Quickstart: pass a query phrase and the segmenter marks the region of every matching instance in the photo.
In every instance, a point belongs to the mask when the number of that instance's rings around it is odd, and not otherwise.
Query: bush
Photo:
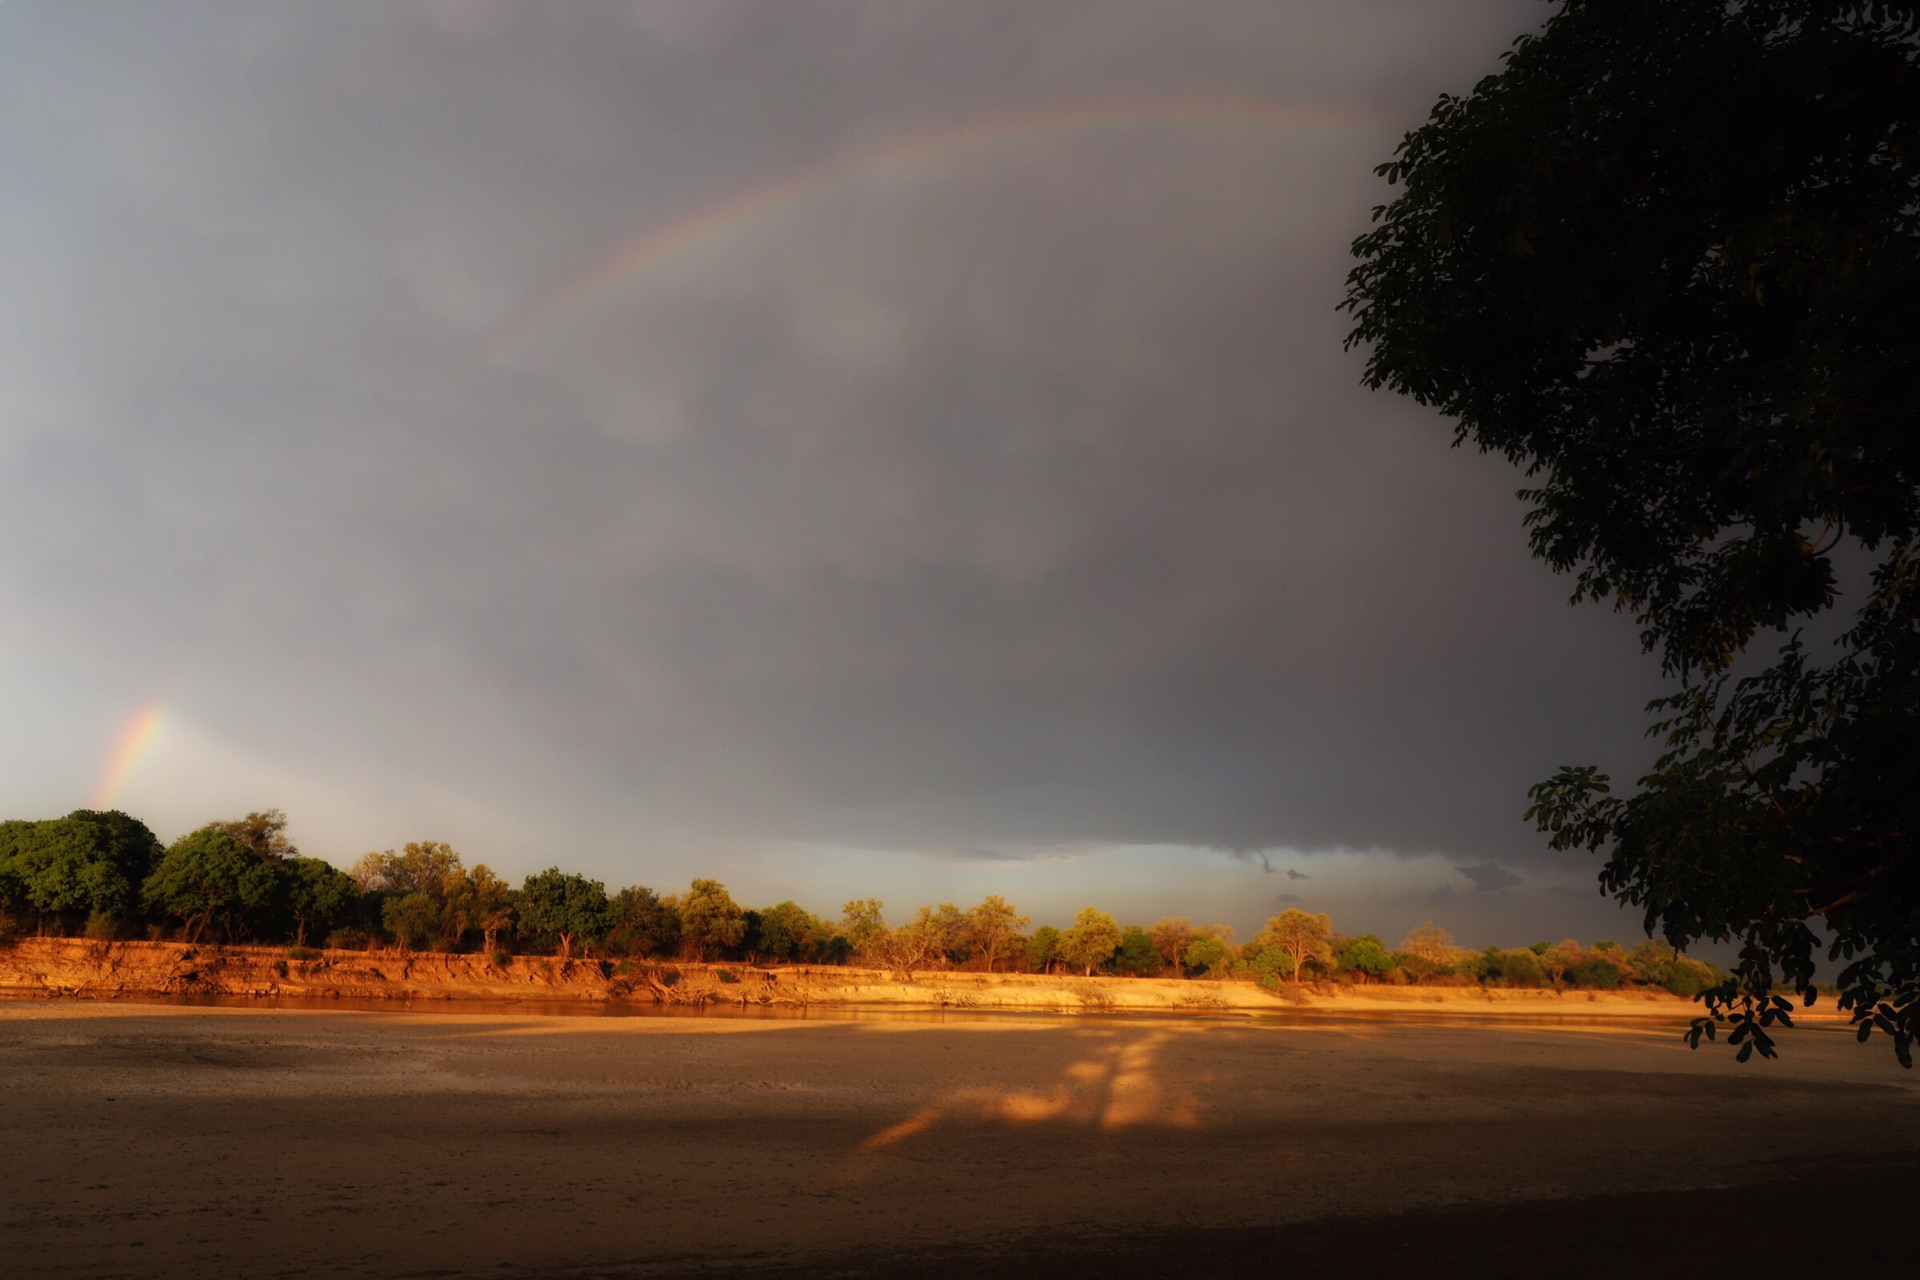
[[[1569,971],[1568,977],[1574,985],[1587,989],[1616,989],[1622,985],[1623,973],[1622,968],[1603,955],[1596,954],[1582,960]]]
[[[320,952],[303,946],[294,946],[288,948],[286,955],[289,960],[298,961],[309,961],[319,958]]]
[[[1678,957],[1673,961],[1667,984],[1668,990],[1677,995],[1690,998],[1719,984],[1721,976],[1713,966],[1685,957]]]
[[[1523,949],[1516,951],[1503,951],[1499,953],[1500,980],[1506,987],[1538,987],[1546,984],[1546,977],[1537,957],[1531,950]]]
[[[84,929],[84,936],[90,940],[101,941],[112,941],[121,937],[121,922],[117,915],[95,909],[89,916]]]
[[[1292,958],[1277,948],[1266,947],[1255,953],[1247,963],[1247,967],[1261,987],[1271,990],[1277,989],[1281,978],[1292,974],[1294,967]]]
[[[331,931],[327,939],[327,947],[336,950],[360,950],[367,949],[372,939],[366,930],[356,927],[349,926]]]
[[[670,988],[676,985],[681,979],[682,975],[677,968],[670,966],[659,968],[655,975],[656,979],[662,986]]]
[[[716,968],[714,972],[719,981],[724,984],[734,984],[740,981],[739,975],[731,969],[725,968]]]
[[[497,968],[506,968],[510,963],[512,958],[509,953],[499,950],[494,950],[488,957],[491,964]]]

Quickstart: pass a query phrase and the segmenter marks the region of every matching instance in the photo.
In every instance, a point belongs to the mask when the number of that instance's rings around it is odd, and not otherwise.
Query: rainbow
[[[122,729],[92,801],[91,808],[103,811],[116,807],[121,792],[148,757],[165,727],[169,712],[165,704],[156,702],[137,712]]]
[[[557,317],[671,259],[715,239],[747,229],[835,186],[880,174],[945,163],[986,149],[1030,145],[1091,132],[1151,128],[1222,128],[1284,130],[1392,137],[1404,127],[1384,115],[1318,105],[1240,98],[1217,99],[1119,99],[1051,107],[989,117],[916,134],[830,160],[707,204],[671,221],[648,228],[549,293],[504,325],[486,346],[494,354],[553,322]]]

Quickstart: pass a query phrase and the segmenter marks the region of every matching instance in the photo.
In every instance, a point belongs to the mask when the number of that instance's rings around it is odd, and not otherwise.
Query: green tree
[[[1028,941],[1025,953],[1025,961],[1029,968],[1040,973],[1051,973],[1054,965],[1061,959],[1061,931],[1052,926],[1042,926],[1034,930]]]
[[[140,887],[160,856],[160,843],[144,824],[119,811],[76,810],[63,818],[41,821],[13,821],[0,826],[0,879],[7,881],[15,907],[34,911],[42,927],[78,924],[86,916],[121,919],[139,909]]]
[[[167,848],[141,889],[148,910],[180,919],[190,941],[198,941],[210,926],[219,924],[230,940],[246,935],[252,925],[276,910],[284,871],[280,864],[262,862],[251,850],[221,828],[208,826],[180,838]]]
[[[1381,979],[1394,967],[1391,954],[1379,938],[1372,933],[1339,940],[1333,951],[1333,964],[1339,970],[1362,974],[1363,981]]]
[[[932,936],[934,957],[956,965],[965,963],[974,954],[975,944],[970,932],[967,914],[960,911],[955,904],[941,903],[926,913],[926,926]]]
[[[1182,962],[1187,968],[1204,970],[1208,977],[1217,979],[1226,977],[1233,969],[1236,959],[1235,950],[1228,938],[1212,933],[1202,933],[1195,936],[1182,953]]]
[[[1021,915],[1000,895],[989,895],[967,913],[967,929],[975,947],[986,959],[988,972],[992,972],[999,957],[1008,950],[1017,934],[1029,924],[1029,918]]]
[[[1113,959],[1113,966],[1118,973],[1134,976],[1146,976],[1159,970],[1162,965],[1162,958],[1152,938],[1146,930],[1138,926],[1128,926],[1122,929],[1120,943]]]
[[[1497,973],[1491,965],[1488,972],[1489,980],[1496,980],[1509,987],[1538,987],[1547,980],[1539,958],[1530,948],[1511,951],[1498,951],[1497,956]],[[1496,955],[1492,948],[1488,953],[1490,958]]]
[[[746,916],[722,884],[711,879],[694,879],[688,893],[679,905],[684,944],[694,958],[704,960],[714,959],[738,947],[744,939],[746,931]]]
[[[1103,966],[1111,961],[1122,942],[1122,932],[1113,917],[1095,907],[1089,906],[1078,913],[1073,926],[1062,933],[1060,940],[1060,957],[1069,963],[1083,968],[1084,974],[1090,976],[1095,967]]]
[[[409,892],[384,899],[381,905],[381,923],[404,950],[427,950],[443,932],[445,912],[442,905],[424,892]]]
[[[851,901],[843,905],[843,915],[839,928],[840,934],[845,937],[854,955],[863,959],[870,959],[874,954],[879,940],[887,931],[880,900],[870,898]]]
[[[358,885],[348,876],[323,860],[292,854],[285,859],[283,881],[285,907],[294,924],[294,943],[303,947],[309,936],[322,937],[348,914],[359,895]]]
[[[1327,965],[1333,960],[1331,924],[1328,915],[1311,913],[1288,907],[1279,915],[1269,919],[1264,930],[1253,941],[1259,949],[1274,949],[1287,956],[1291,963],[1289,969],[1296,983],[1300,979],[1308,962]]]
[[[603,882],[553,868],[526,878],[516,901],[516,913],[523,930],[539,938],[553,940],[563,960],[570,959],[575,945],[594,942],[604,934],[608,923],[609,905]]]
[[[813,959],[826,944],[826,927],[816,917],[791,901],[784,901],[755,913],[756,919],[748,944],[756,953],[769,959],[790,962]]]
[[[1279,947],[1261,943],[1257,937],[1245,950],[1244,969],[1253,975],[1258,984],[1269,989],[1277,988],[1279,980],[1289,975],[1297,975],[1297,967],[1293,958]]]
[[[1904,1066],[1920,1024],[1920,368],[1920,204],[1920,21],[1911,5],[1755,0],[1567,0],[1466,98],[1446,96],[1380,172],[1403,190],[1357,241],[1348,294],[1371,385],[1405,393],[1455,419],[1457,440],[1502,453],[1534,479],[1523,495],[1534,554],[1575,579],[1574,600],[1606,601],[1633,615],[1676,690],[1649,707],[1664,752],[1628,795],[1592,766],[1566,767],[1532,790],[1529,814],[1557,848],[1603,854],[1602,885],[1678,948],[1704,937],[1740,942],[1734,981],[1710,994],[1692,1043],[1730,1021],[1741,1059],[1775,1052],[1767,1028],[1789,1020],[1776,980],[1810,1003],[1821,935],[1862,1038],[1887,1032]],[[1831,644],[1811,645],[1796,628],[1836,607],[1845,576],[1861,578],[1850,620]]]
[[[1550,946],[1538,954],[1539,967],[1555,990],[1559,990],[1564,979],[1585,958],[1585,951],[1575,939],[1568,939]]]
[[[661,897],[647,886],[631,886],[621,890],[611,901],[607,941],[617,952],[634,956],[670,955],[679,949],[682,939],[681,923],[677,904]]]
[[[1591,953],[1572,968],[1569,975],[1573,985],[1585,989],[1617,989],[1622,985],[1625,977],[1625,970],[1614,958],[1596,951]]]
[[[476,864],[473,868],[452,872],[442,881],[446,894],[439,933],[450,949],[457,947],[468,933],[481,933],[482,951],[490,957],[496,952],[499,935],[512,927],[514,916],[514,895],[510,885],[484,864]]]
[[[365,854],[348,873],[367,891],[383,891],[398,895],[417,893],[425,895],[437,903],[444,903],[449,887],[462,871],[462,857],[443,841],[408,842],[399,855],[391,851]]]

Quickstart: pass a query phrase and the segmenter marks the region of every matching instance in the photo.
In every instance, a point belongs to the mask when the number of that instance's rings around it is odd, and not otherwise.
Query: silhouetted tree
[[[1403,392],[1455,419],[1457,436],[1525,468],[1532,551],[1557,571],[1576,574],[1574,595],[1632,613],[1678,690],[1650,706],[1665,753],[1626,796],[1593,766],[1567,767],[1532,790],[1529,814],[1557,847],[1605,854],[1601,883],[1676,947],[1707,937],[1741,942],[1735,980],[1711,994],[1692,1041],[1732,1020],[1741,1058],[1775,1052],[1766,1028],[1789,1019],[1776,977],[1811,1004],[1819,925],[1862,1038],[1887,1031],[1904,1066],[1920,1024],[1920,329],[1920,19],[1913,5],[1802,0],[1567,0],[1466,98],[1444,97],[1381,173],[1403,190],[1356,242],[1348,296],[1371,385]],[[1794,629],[1835,606],[1845,577],[1857,580],[1851,624],[1822,656]],[[1767,635],[1780,646],[1771,665],[1746,650]]]

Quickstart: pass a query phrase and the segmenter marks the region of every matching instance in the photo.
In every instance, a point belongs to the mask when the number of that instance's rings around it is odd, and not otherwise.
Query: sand
[[[1724,1049],[1690,1052],[1676,1037],[1685,1015],[1561,1023],[1273,1020],[944,1013],[913,1020],[646,1018],[242,1009],[45,1001],[0,1004],[0,1255],[9,1276],[623,1276],[692,1274],[1145,1275],[1292,1273],[1277,1261],[1326,1259],[1318,1275],[1419,1262],[1419,1275],[1638,1275],[1672,1249],[1717,1249],[1742,1223],[1776,1232],[1767,1262],[1852,1259],[1847,1275],[1911,1275],[1911,1257],[1843,1235],[1834,1211],[1852,1200],[1909,1207],[1920,1182],[1920,1088],[1886,1050],[1826,1024],[1790,1035],[1783,1061],[1736,1066]]]

